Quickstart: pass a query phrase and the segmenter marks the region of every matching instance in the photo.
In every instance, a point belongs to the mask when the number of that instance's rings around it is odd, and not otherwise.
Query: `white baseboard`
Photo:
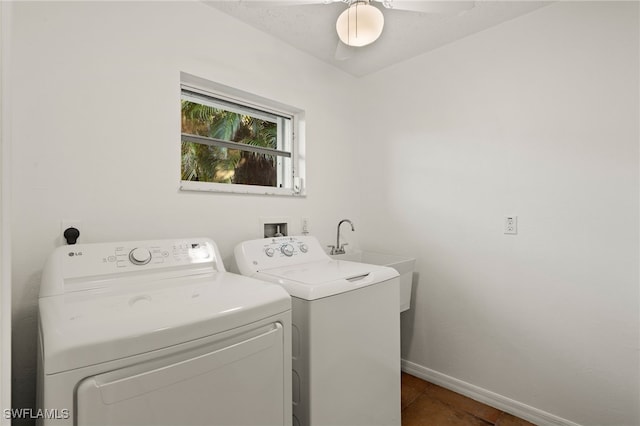
[[[570,421],[487,390],[455,378],[403,359],[402,362],[402,370],[410,374],[453,391],[523,419],[540,426],[581,426],[578,424]]]

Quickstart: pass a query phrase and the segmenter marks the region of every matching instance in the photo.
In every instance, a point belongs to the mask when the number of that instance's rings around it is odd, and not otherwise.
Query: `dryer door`
[[[87,378],[78,385],[76,396],[77,425],[248,425],[281,425],[290,423],[290,419],[284,419],[285,405],[291,402],[284,400],[284,364],[284,332],[281,323],[273,323],[233,338],[197,349]]]

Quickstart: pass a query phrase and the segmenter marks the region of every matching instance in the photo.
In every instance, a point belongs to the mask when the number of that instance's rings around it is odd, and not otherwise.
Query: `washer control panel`
[[[280,237],[246,241],[238,245],[235,250],[236,263],[243,274],[250,274],[251,271],[255,272],[260,270],[284,266],[321,260],[330,260],[315,237],[309,236],[290,236],[286,237]]]
[[[299,239],[302,237],[279,237],[277,238],[268,238],[264,240],[264,244],[262,246],[264,254],[270,258],[286,256],[285,257],[301,256],[307,254],[309,249],[307,243]]]

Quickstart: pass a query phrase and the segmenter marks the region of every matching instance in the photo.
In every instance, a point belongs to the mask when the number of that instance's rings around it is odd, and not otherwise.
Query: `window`
[[[183,73],[181,88],[181,190],[194,190],[283,195],[304,195],[301,157],[302,145],[299,130],[303,114],[300,110]]]

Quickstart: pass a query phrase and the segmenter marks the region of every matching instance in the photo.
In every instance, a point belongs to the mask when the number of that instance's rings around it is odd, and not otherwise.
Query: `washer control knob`
[[[270,247],[269,247],[265,249],[265,254],[269,257],[273,257],[275,253],[274,249]]]
[[[285,244],[281,246],[281,251],[285,256],[290,257],[294,254],[294,247],[290,244]]]
[[[302,253],[306,253],[308,250],[308,246],[305,244],[301,244],[299,247],[299,248]]]
[[[134,264],[139,265],[144,265],[150,262],[151,258],[151,254],[148,249],[142,248],[135,248],[129,252],[129,257],[130,261]]]

